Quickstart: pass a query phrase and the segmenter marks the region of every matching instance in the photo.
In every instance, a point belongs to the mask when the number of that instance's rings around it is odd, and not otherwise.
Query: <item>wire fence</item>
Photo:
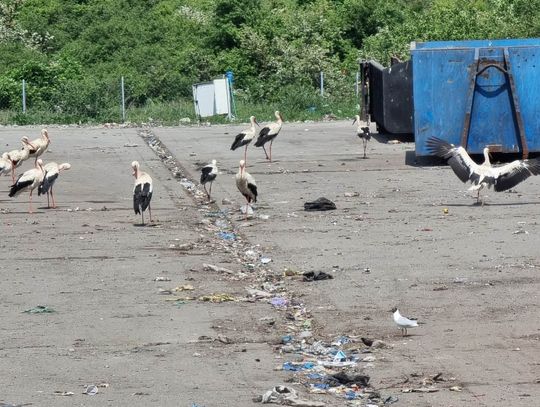
[[[151,110],[154,106],[172,101],[155,101],[140,94],[138,82],[122,76],[116,80],[102,80],[90,78],[62,82],[53,87],[37,83],[31,79],[22,79],[17,92],[12,89],[11,98],[6,99],[11,107],[0,110],[10,110],[20,121],[24,121],[24,117],[38,114],[60,122],[76,122],[83,118],[93,118],[99,121],[116,121],[125,122],[129,120],[130,112],[142,109]],[[290,94],[283,103],[291,102],[297,105],[305,105],[304,109],[313,111],[316,99],[323,100],[331,94],[335,96],[337,92],[335,85],[328,86],[327,76],[321,70],[316,81],[318,86],[312,92],[306,91],[307,97],[299,100],[299,94]],[[358,71],[352,75],[346,74],[338,80],[344,83],[340,90],[344,99],[359,98],[359,84],[360,76]],[[196,112],[191,97],[190,91],[185,91],[175,101],[182,100],[182,116],[195,116]],[[231,105],[235,105],[235,95],[245,103],[248,99],[241,88],[237,93],[231,95]]]

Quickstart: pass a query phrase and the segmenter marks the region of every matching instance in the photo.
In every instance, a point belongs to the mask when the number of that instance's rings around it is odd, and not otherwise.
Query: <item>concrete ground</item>
[[[74,168],[61,174],[56,186],[59,209],[46,209],[46,201],[40,196],[38,213],[27,214],[27,194],[8,199],[9,177],[0,178],[0,219],[2,224],[1,289],[3,323],[0,328],[0,403],[66,406],[140,405],[171,406],[251,406],[252,397],[297,376],[273,369],[293,356],[277,351],[280,336],[293,331],[283,311],[276,310],[264,301],[245,301],[247,287],[260,288],[263,282],[278,283],[284,270],[329,272],[335,279],[307,283],[294,276],[284,278],[283,290],[311,310],[313,338],[330,341],[340,335],[380,338],[392,347],[375,352],[373,361],[360,364],[374,388],[405,406],[530,406],[540,395],[538,250],[540,179],[535,177],[506,193],[487,192],[486,206],[473,206],[474,199],[448,167],[414,165],[413,143],[388,144],[384,136],[371,140],[367,159],[361,159],[361,144],[349,122],[285,124],[273,147],[274,162],[268,164],[261,149],[248,148],[248,171],[256,178],[260,193],[254,217],[245,221],[238,209],[244,202],[233,181],[242,152],[228,150],[236,134],[247,125],[156,129],[49,127],[52,143],[43,160],[70,161]],[[152,205],[154,224],[142,228],[131,206],[132,180],[130,164],[135,158],[154,179],[155,189]],[[212,190],[216,204],[208,204],[198,188],[192,189],[189,179],[197,181],[200,167],[215,157],[221,170]],[[388,311],[394,306],[424,323],[402,338]],[[4,150],[15,149],[21,136],[38,137],[39,127],[0,129]],[[304,212],[303,203],[323,196],[336,203],[336,211]],[[307,398],[335,406],[346,405],[343,395],[308,394],[300,384],[292,384]],[[432,384],[436,393],[406,392],[423,386],[422,379],[440,374],[444,381]],[[215,303],[189,299],[214,294],[228,294],[239,301]],[[56,310],[48,315],[22,312],[41,304]],[[169,152],[157,154],[144,143],[159,140]],[[102,385],[95,397],[81,394],[88,385]],[[267,266],[249,258],[253,253],[273,259]],[[204,263],[226,267],[232,274],[207,270]],[[235,232],[237,239],[231,242],[219,236],[219,231]],[[354,400],[351,405],[366,405],[366,400]],[[173,291],[189,284],[194,290]],[[18,171],[32,167],[29,160]]]

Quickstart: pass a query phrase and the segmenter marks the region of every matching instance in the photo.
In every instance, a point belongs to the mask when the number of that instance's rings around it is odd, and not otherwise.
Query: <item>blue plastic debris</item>
[[[312,362],[306,362],[302,364],[301,362],[300,364],[289,362],[285,362],[283,365],[283,370],[292,371],[296,371],[307,370],[311,369],[316,365]]]
[[[325,390],[329,388],[330,387],[329,384],[325,383],[312,383],[311,385],[312,387]]]
[[[293,336],[291,335],[284,335],[283,337],[282,335],[281,341],[284,345],[285,344],[289,343],[293,341]]]
[[[354,400],[356,397],[356,393],[354,391],[350,390],[345,393],[345,398],[348,400]]]
[[[234,240],[236,239],[236,235],[234,233],[224,232],[220,232],[216,235],[222,239],[227,240]]]

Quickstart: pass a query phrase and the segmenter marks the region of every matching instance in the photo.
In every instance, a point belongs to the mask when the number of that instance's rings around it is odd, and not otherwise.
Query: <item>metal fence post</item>
[[[322,70],[320,73],[320,95],[321,97],[324,96],[324,74]]]
[[[22,111],[24,115],[26,112],[26,83],[24,79],[22,81]]]
[[[125,121],[125,93],[124,82],[124,78],[122,75],[121,80],[121,101],[122,119],[123,124]]]

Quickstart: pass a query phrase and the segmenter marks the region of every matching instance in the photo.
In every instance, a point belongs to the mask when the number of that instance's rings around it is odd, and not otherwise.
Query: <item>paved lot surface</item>
[[[361,159],[361,146],[349,122],[312,123],[286,124],[273,146],[274,163],[267,163],[261,149],[248,148],[248,170],[258,182],[260,198],[253,218],[245,221],[237,208],[244,202],[233,181],[242,152],[229,150],[233,138],[246,125],[193,128],[49,128],[52,143],[44,161],[72,162],[72,170],[62,173],[56,187],[59,209],[44,209],[42,196],[37,214],[27,215],[27,195],[8,199],[9,177],[0,179],[2,238],[1,272],[2,322],[0,329],[0,402],[39,405],[61,405],[250,406],[252,397],[291,378],[301,381],[301,377],[273,368],[301,355],[278,352],[281,335],[299,333],[285,311],[273,309],[266,301],[245,301],[246,287],[261,288],[263,283],[274,284],[310,312],[313,338],[330,341],[341,335],[382,339],[392,347],[373,352],[374,360],[358,364],[384,398],[394,396],[402,406],[530,406],[540,396],[539,313],[538,243],[540,207],[540,178],[529,179],[510,193],[487,192],[486,206],[474,206],[472,196],[447,167],[415,167],[412,143],[388,144],[382,136],[371,142],[366,160]],[[131,207],[132,178],[130,164],[135,158],[154,179],[153,226],[140,227]],[[216,204],[208,204],[201,193],[185,179],[198,180],[200,165],[216,158],[221,172],[212,190]],[[402,339],[388,311],[394,306],[425,323]],[[15,147],[22,136],[37,137],[40,128],[1,128],[1,139],[6,151]],[[280,282],[284,270],[329,272],[335,279],[308,283],[293,275]],[[305,213],[303,203],[322,196],[336,202],[337,211]],[[335,406],[346,405],[343,395],[308,394],[301,384],[291,384],[307,398]],[[242,301],[216,303],[187,299],[212,294],[227,294]],[[29,314],[21,312],[39,305],[46,305],[57,311],[50,314]],[[144,141],[163,143],[169,151],[158,156]],[[96,396],[82,395],[86,385],[103,385]],[[208,271],[204,263],[226,267],[233,273]],[[434,393],[403,393],[403,389],[436,388]],[[422,379],[440,374],[444,381],[427,383]],[[237,235],[233,242],[219,236],[223,231]],[[260,264],[259,255],[273,259],[266,265]],[[195,290],[173,291],[183,285],[191,285]],[[366,400],[353,400],[351,405],[366,405]],[[153,281],[162,276],[172,281]],[[73,392],[71,397],[54,393]]]

